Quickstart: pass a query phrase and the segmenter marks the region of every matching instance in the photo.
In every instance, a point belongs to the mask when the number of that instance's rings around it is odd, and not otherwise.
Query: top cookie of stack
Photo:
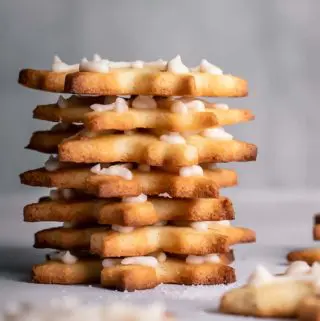
[[[247,95],[247,82],[231,75],[224,75],[219,68],[203,59],[198,67],[190,69],[183,64],[179,55],[168,62],[161,60],[150,62],[112,62],[94,54],[93,61],[83,59],[79,65],[67,65],[56,56],[51,71],[44,71],[27,69],[20,72],[19,82],[27,87],[49,91],[78,94],[67,99],[60,96],[56,104],[38,106],[34,111],[34,118],[62,123],[55,126],[49,131],[38,131],[33,134],[28,147],[41,152],[58,154],[58,158],[51,157],[44,168],[28,171],[20,175],[22,183],[33,186],[54,187],[65,189],[51,194],[52,200],[26,205],[24,213],[25,221],[60,221],[73,223],[66,229],[60,228],[41,231],[36,234],[35,246],[68,250],[84,250],[108,259],[103,262],[102,285],[131,290],[152,287],[160,283],[211,284],[232,282],[235,278],[233,269],[227,265],[231,259],[230,244],[255,241],[255,234],[251,230],[229,226],[227,220],[235,218],[231,200],[219,196],[219,189],[237,184],[237,176],[234,171],[216,168],[215,164],[220,162],[249,161],[256,159],[257,149],[255,145],[235,140],[221,126],[245,122],[255,118],[249,110],[230,109],[226,104],[208,102],[195,97],[203,96],[220,97],[239,97]],[[77,281],[61,280],[61,274],[64,268],[60,263],[49,263],[34,267],[34,279],[41,282],[60,283],[89,282],[81,273]],[[73,255],[73,261],[88,268],[86,260]],[[169,222],[167,226],[154,226],[165,220]],[[64,254],[54,258],[63,262]],[[76,268],[72,272],[73,278],[80,269]],[[122,261],[116,257],[125,257]]]

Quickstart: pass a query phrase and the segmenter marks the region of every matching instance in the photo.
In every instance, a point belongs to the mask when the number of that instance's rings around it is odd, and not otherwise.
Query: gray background
[[[19,69],[27,67],[40,68],[50,68],[54,53],[58,53],[65,61],[73,63],[96,52],[107,58],[116,60],[153,59],[160,57],[168,59],[180,52],[186,65],[195,66],[203,56],[224,70],[248,79],[251,89],[249,98],[229,101],[231,106],[252,108],[257,116],[256,122],[228,128],[237,138],[257,143],[260,148],[258,163],[235,165],[240,171],[241,183],[244,188],[265,189],[314,189],[319,186],[320,172],[318,168],[320,141],[318,123],[320,112],[318,94],[320,87],[319,58],[320,40],[320,1],[283,0],[183,1],[124,1],[92,1],[0,0],[0,90],[1,108],[0,145],[1,149],[0,192],[6,193],[21,190],[17,173],[41,165],[46,157],[35,152],[27,151],[23,149],[34,129],[46,128],[49,124],[31,119],[32,110],[37,104],[55,101],[57,96],[25,89],[16,84]]]

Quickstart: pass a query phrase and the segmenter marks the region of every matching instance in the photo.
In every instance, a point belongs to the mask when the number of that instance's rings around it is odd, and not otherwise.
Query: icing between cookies
[[[109,104],[94,104],[90,106],[91,109],[98,112],[109,111],[114,111],[118,113],[120,113],[127,112],[129,109],[128,104],[126,100],[120,97],[118,97],[113,103]]]
[[[132,108],[139,109],[156,109],[157,107],[157,103],[155,100],[152,96],[146,96],[138,95],[132,102]]]
[[[67,108],[68,107],[68,103],[67,99],[66,99],[61,95],[60,95],[57,102],[58,107],[62,109],[65,108]]]
[[[189,110],[194,111],[199,111],[197,112],[205,111],[205,105],[202,101],[198,100],[188,100],[184,101],[180,100],[176,100],[171,106],[171,112],[176,113],[188,114]]]
[[[194,229],[200,231],[205,231],[209,229],[210,228],[217,226],[230,226],[231,224],[229,220],[222,220],[220,221],[205,221],[191,222],[189,226]]]
[[[112,165],[106,168],[101,168],[101,164],[97,164],[91,168],[90,171],[95,174],[100,175],[114,176],[118,176],[123,178],[127,180],[132,180],[133,176],[132,172],[127,168],[123,165]]]
[[[70,264],[75,264],[78,260],[78,258],[70,253],[70,251],[58,251],[49,254],[49,259],[52,260],[56,261],[60,261],[65,264],[72,265]]]
[[[179,176],[185,177],[196,176],[203,176],[204,174],[202,167],[198,165],[191,165],[193,166],[181,167],[179,170]]]
[[[221,103],[216,103],[215,106],[216,109],[227,110],[229,109],[229,106],[227,104]]]
[[[132,197],[124,197],[122,198],[122,202],[127,203],[141,203],[146,202],[148,198],[147,195],[143,194],[138,195],[140,196]]]
[[[135,227],[128,226],[124,226],[113,224],[112,226],[111,224],[111,229],[118,232],[123,233],[129,233],[135,230]]]
[[[219,127],[215,127],[213,128],[208,128],[202,131],[201,134],[204,137],[211,138],[217,140],[232,140],[233,138],[233,136],[225,131],[223,128]]]
[[[167,134],[165,134],[160,136],[160,140],[166,142],[170,144],[185,144],[186,142],[184,138],[179,133],[175,132],[171,132]]]
[[[60,167],[60,163],[58,159],[58,156],[51,155],[45,163],[44,167],[45,167],[46,170],[51,172],[54,171],[58,170]]]
[[[192,255],[188,255],[186,258],[186,263],[189,264],[197,265],[207,263],[220,263],[221,261],[219,255],[215,254],[207,254],[209,255],[200,256]]]
[[[128,257],[121,259],[104,259],[102,262],[103,267],[106,268],[114,266],[119,264],[124,265],[140,265],[145,266],[156,267],[160,261],[155,257],[153,256],[138,256],[134,257]],[[160,254],[158,254],[161,260],[165,260],[167,256],[160,256]]]
[[[61,200],[69,200],[73,198],[74,198],[75,194],[76,193],[72,190],[74,189],[64,188],[66,189],[56,189],[50,190],[49,195],[50,199],[54,201]]]

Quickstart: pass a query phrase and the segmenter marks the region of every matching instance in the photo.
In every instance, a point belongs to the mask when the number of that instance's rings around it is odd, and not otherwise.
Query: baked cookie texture
[[[24,208],[24,221],[29,222],[52,221],[61,222],[71,222],[76,225],[85,224],[114,224],[124,226],[135,226],[133,227],[152,225],[164,221],[188,221],[192,222],[199,221],[209,221],[230,220],[234,219],[234,209],[231,200],[225,197],[216,199],[212,198],[186,199],[150,198],[145,203],[124,203],[118,200],[107,199],[105,200],[98,199],[78,200],[59,200],[53,201],[49,197],[37,203],[28,204]]]
[[[161,284],[208,285],[233,283],[236,279],[235,270],[230,265],[234,259],[232,247],[237,244],[256,242],[255,232],[247,228],[232,226],[229,221],[235,219],[235,211],[231,200],[221,195],[221,189],[238,185],[238,176],[234,170],[216,167],[216,163],[242,162],[255,161],[257,156],[257,145],[235,139],[220,126],[249,122],[255,118],[251,110],[230,108],[222,102],[211,102],[200,97],[245,97],[248,93],[247,81],[224,72],[203,58],[198,67],[189,68],[183,64],[180,55],[167,62],[162,60],[150,62],[112,62],[95,54],[92,60],[84,59],[77,65],[68,65],[55,56],[51,70],[24,69],[20,71],[18,82],[26,87],[47,91],[71,94],[69,98],[59,97],[56,103],[37,106],[33,112],[33,118],[58,123],[49,130],[34,131],[26,148],[51,155],[43,167],[25,171],[20,176],[20,183],[31,186],[54,188],[48,195],[24,207],[23,216],[25,222],[60,222],[59,226],[38,231],[34,238],[34,247],[58,250],[41,263],[33,266],[32,278],[35,283],[56,284],[83,284],[100,283],[103,287],[129,291],[149,289]]]
[[[264,267],[258,266],[251,276],[249,277],[248,284],[241,287],[232,289],[223,295],[220,302],[219,310],[224,313],[233,314],[237,314],[247,316],[270,317],[281,318],[279,317],[291,318],[296,317],[301,313],[305,315],[304,303],[307,298],[317,293],[319,285],[318,281],[319,277],[320,265],[317,263],[310,267],[304,261],[296,261],[291,264],[283,274],[274,276],[267,271]]]
[[[250,110],[234,109],[230,109],[226,110],[217,108],[218,105],[201,100],[205,107],[205,111],[190,111],[186,114],[174,113],[170,111],[177,102],[185,102],[182,98],[173,100],[167,99],[156,99],[157,109],[137,109],[131,108],[127,111],[122,113],[118,113],[114,111],[95,111],[89,107],[95,104],[105,104],[104,97],[85,97],[82,102],[77,96],[72,96],[68,99],[63,99],[63,104],[66,104],[67,108],[62,108],[57,104],[39,105],[33,112],[33,118],[56,122],[61,121],[65,123],[83,122],[89,131],[114,130],[131,130],[139,128],[155,128],[172,132],[181,132],[186,131],[199,130],[210,127],[236,124],[253,120],[254,116]],[[127,101],[130,108],[132,106],[132,99]],[[112,100],[110,97],[110,104]]]
[[[112,162],[133,162],[157,166],[188,166],[203,163],[213,162],[217,163],[255,161],[257,156],[257,148],[255,145],[235,140],[215,140],[196,135],[185,138],[187,144],[171,144],[160,140],[156,136],[148,134],[138,134],[128,135],[116,134],[106,135],[102,134],[95,137],[87,137],[80,134],[63,141],[59,145],[59,157],[61,161],[80,163],[86,163],[101,162],[105,163]]]
[[[78,261],[72,264],[66,264],[62,262],[53,260],[49,260],[41,264],[34,265],[32,269],[32,278],[33,282],[37,283],[48,284],[96,284],[100,283],[100,275],[102,268],[101,260],[97,258],[85,258]]]
[[[300,304],[298,314],[298,319],[302,321],[315,321],[319,320],[320,316],[320,303],[319,296],[317,295],[310,295],[303,299],[301,303]]]
[[[89,167],[64,168],[49,172],[43,168],[28,171],[20,175],[21,183],[32,186],[46,187],[69,188],[80,189],[99,197],[109,197],[137,196],[142,193],[148,195],[158,195],[162,193],[168,193],[170,197],[189,198],[194,198],[219,197],[219,188],[233,186],[237,184],[237,175],[233,170],[222,169],[204,170],[204,176],[183,177],[173,173],[156,170],[148,172],[142,172],[138,170],[132,170],[133,176],[132,180],[127,180],[119,176],[99,175],[92,173]]]
[[[36,233],[35,238],[34,247],[39,248],[48,248],[64,250],[90,250],[94,254],[104,257],[142,256],[153,252],[160,251],[177,254],[206,255],[212,253],[224,253],[230,251],[230,246],[239,243],[255,242],[255,233],[248,229],[236,227],[227,227],[221,226],[203,231],[198,231],[189,227],[163,226],[147,226],[139,228],[128,233],[123,233],[114,231],[107,227],[100,227],[68,228],[62,227],[45,229]]]
[[[124,290],[129,291],[141,290],[153,288],[161,284],[172,284],[195,285],[203,285],[226,284],[235,282],[235,272],[233,268],[224,264],[216,263],[193,265],[188,264],[180,260],[168,258],[165,262],[161,263],[155,268],[147,266],[131,265],[117,265],[112,267],[104,268],[101,273],[101,285],[108,288],[113,288],[124,291]]]

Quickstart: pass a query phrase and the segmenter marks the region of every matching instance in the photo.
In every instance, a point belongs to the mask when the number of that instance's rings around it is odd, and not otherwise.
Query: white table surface
[[[257,233],[257,243],[250,245],[239,245],[235,247],[236,261],[235,266],[237,274],[238,283],[228,286],[208,286],[190,287],[170,285],[162,285],[155,289],[130,293],[112,291],[93,286],[62,286],[33,284],[29,282],[31,265],[42,261],[45,251],[32,248],[34,232],[50,225],[39,223],[22,223],[22,209],[24,204],[35,201],[40,194],[26,192],[22,195],[9,195],[0,197],[0,308],[3,309],[7,302],[19,300],[41,304],[52,298],[72,295],[89,302],[109,302],[115,300],[126,300],[143,304],[156,301],[165,302],[169,310],[176,314],[179,320],[234,320],[234,316],[223,315],[215,312],[220,296],[228,289],[243,283],[257,263],[265,264],[274,273],[283,271],[286,263],[285,256],[292,249],[318,245],[312,239],[312,222],[313,214],[320,210],[320,192],[294,191],[289,192],[275,191],[271,192],[243,191],[239,188],[224,194],[231,195],[236,209],[237,218],[234,224],[253,228]],[[240,320],[249,318],[235,317]]]

